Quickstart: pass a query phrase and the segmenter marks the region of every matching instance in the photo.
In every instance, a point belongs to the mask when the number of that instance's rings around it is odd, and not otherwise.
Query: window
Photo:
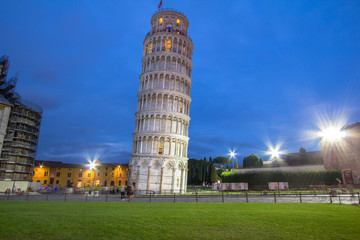
[[[48,176],[48,171],[45,171],[44,174],[44,176]]]
[[[108,176],[108,173],[106,171],[105,176]]]
[[[112,169],[113,170],[115,170],[114,166]]]
[[[158,154],[163,154],[163,148],[164,147],[160,146],[159,145]]]
[[[98,172],[98,178],[100,176],[100,172]]]
[[[60,172],[57,172],[56,176],[59,177],[60,177]]]
[[[71,173],[69,171],[68,176],[69,177],[71,177]]]
[[[105,180],[104,185],[106,188],[107,184],[107,180]]]
[[[180,113],[182,113],[182,106],[180,109]]]
[[[91,177],[91,173],[88,173],[88,177]]]
[[[79,175],[79,177],[82,177],[82,172],[80,172]]]
[[[114,177],[114,173],[113,174],[112,172],[111,177]]]
[[[121,177],[121,173],[120,172],[119,177]]]
[[[185,56],[186,49],[185,45],[183,48],[183,53]]]
[[[59,180],[56,180],[56,184],[59,184]]]
[[[159,25],[162,25],[163,21],[163,20],[160,16],[159,21]]]
[[[44,180],[44,184],[47,184],[47,180]]]
[[[148,53],[149,55],[152,51],[152,44],[150,43],[148,47]]]
[[[121,186],[121,181],[119,181],[119,186]]]
[[[167,39],[166,46],[167,51],[170,51],[171,49],[171,40],[169,39],[168,41]]]
[[[178,27],[180,24],[180,19],[177,19],[176,23]]]

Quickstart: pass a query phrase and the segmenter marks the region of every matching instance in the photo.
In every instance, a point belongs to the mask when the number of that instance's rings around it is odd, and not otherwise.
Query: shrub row
[[[289,172],[273,171],[275,172],[248,172],[244,173],[224,172],[221,175],[222,182],[226,183],[237,182],[247,182],[250,188],[257,186],[267,186],[269,182],[288,182],[290,188],[308,187],[311,185],[337,185],[337,178],[342,179],[341,171],[337,170],[323,170],[321,171],[311,171]]]

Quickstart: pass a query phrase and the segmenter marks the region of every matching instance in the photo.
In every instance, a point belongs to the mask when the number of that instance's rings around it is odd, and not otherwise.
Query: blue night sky
[[[190,22],[189,32],[194,44],[191,98],[189,158],[214,157],[227,154],[229,149],[236,149],[240,163],[244,156],[254,153],[263,156],[269,144],[282,144],[281,150],[288,152],[297,152],[301,146],[309,150],[320,150],[319,139],[315,137],[321,123],[319,119],[350,124],[360,119],[360,1],[220,1],[163,0],[163,8],[176,8],[185,13]],[[5,54],[10,57],[10,76],[20,71],[17,90],[24,98],[42,106],[44,110],[37,159],[70,162],[86,162],[86,157],[98,155],[101,162],[127,163],[132,149],[132,135],[135,125],[135,115],[144,36],[150,29],[150,19],[156,10],[159,0],[122,1],[118,0],[86,1],[16,1],[1,0],[0,24],[1,28],[0,55]]]

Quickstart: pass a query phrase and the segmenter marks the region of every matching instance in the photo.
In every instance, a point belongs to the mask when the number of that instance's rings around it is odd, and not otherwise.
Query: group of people
[[[107,192],[107,189],[102,189],[101,194],[109,193],[110,194],[115,194],[120,192],[122,201],[124,201],[126,197],[128,200],[132,200],[134,198],[134,194],[135,190],[133,186],[130,185],[125,188],[126,187],[122,186],[119,191],[119,188],[114,188],[109,190],[111,191]],[[88,194],[89,192],[89,195],[92,195],[93,190],[90,187]]]
[[[16,189],[14,186],[12,189],[8,188],[7,190],[6,188],[5,194],[22,194],[23,192],[20,188]]]

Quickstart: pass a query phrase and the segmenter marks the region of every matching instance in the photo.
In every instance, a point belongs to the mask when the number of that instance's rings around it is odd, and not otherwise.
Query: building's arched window
[[[160,16],[159,21],[159,25],[162,25],[163,21],[163,20]]]
[[[163,154],[163,147],[161,146],[159,146],[158,150],[158,154]]]
[[[185,45],[183,48],[183,53],[185,56],[186,49]]]
[[[150,42],[148,49],[148,54],[152,52],[152,44]]]
[[[171,40],[169,40],[171,39],[167,40],[166,47],[167,51],[170,51],[171,47]]]
[[[173,31],[172,30],[172,25],[167,25],[166,30],[169,32]]]
[[[177,19],[176,23],[178,27],[180,24],[180,19]]]

